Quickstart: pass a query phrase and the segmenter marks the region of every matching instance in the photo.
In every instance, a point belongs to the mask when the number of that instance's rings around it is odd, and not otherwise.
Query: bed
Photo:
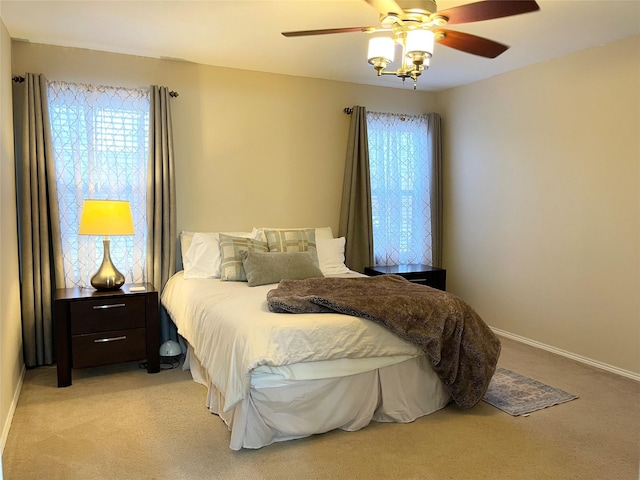
[[[452,390],[446,377],[434,370],[434,358],[426,353],[425,346],[393,332],[388,325],[360,316],[321,307],[323,313],[277,313],[274,302],[281,306],[291,295],[277,296],[284,286],[312,282],[357,280],[357,284],[374,279],[348,270],[344,265],[344,239],[333,239],[330,229],[255,229],[250,232],[214,233],[182,233],[181,238],[184,269],[173,276],[163,289],[161,300],[187,346],[186,364],[195,380],[208,388],[206,407],[224,421],[230,431],[230,449],[260,448],[273,443],[300,438],[337,429],[352,431],[366,427],[371,422],[410,422],[441,409],[452,400]],[[483,366],[483,379],[479,388],[483,393],[494,370],[500,344],[493,335]],[[296,263],[280,272],[278,265],[286,259]],[[259,263],[261,273],[257,277],[249,260]],[[315,266],[298,267],[311,258]],[[279,241],[272,241],[275,230]],[[305,251],[305,258],[294,255]]]

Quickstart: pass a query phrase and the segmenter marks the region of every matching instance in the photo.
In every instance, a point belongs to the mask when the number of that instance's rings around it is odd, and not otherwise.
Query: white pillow
[[[181,258],[184,259],[189,248],[194,234],[196,232],[186,231],[181,231],[179,237],[181,254]]]
[[[264,232],[267,230],[306,230],[314,227],[298,228],[282,228],[260,227],[259,228],[253,227],[253,231],[257,233],[255,239],[266,241],[266,235]],[[316,227],[315,230],[315,238],[316,240],[320,238],[325,239],[333,239],[333,233],[331,227]]]
[[[221,261],[219,238],[220,233],[216,232],[184,232],[181,236],[181,241],[190,240],[188,247],[183,256],[184,279],[199,278],[219,278]],[[257,231],[250,232],[224,232],[224,234],[230,236],[254,239]]]
[[[316,240],[316,245],[319,264],[321,270],[324,275],[334,275],[347,273],[350,271],[345,264],[345,257],[344,253],[345,247],[345,237],[338,238],[332,239],[321,238]]]

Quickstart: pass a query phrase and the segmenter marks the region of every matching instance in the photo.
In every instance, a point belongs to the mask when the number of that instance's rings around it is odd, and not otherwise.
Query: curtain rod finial
[[[354,109],[350,107],[346,107],[343,109],[344,113],[345,113],[349,115],[352,114],[353,110]]]

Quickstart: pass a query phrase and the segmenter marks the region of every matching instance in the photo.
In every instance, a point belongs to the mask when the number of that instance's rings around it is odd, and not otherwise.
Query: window
[[[374,240],[374,265],[421,264],[432,265],[431,206],[431,163],[428,132],[428,117],[371,112],[367,112],[367,124],[370,166],[373,234]]]
[[[48,82],[48,99],[54,155],[66,286],[89,286],[91,277],[97,270],[102,257],[102,238],[77,234],[83,199],[109,199],[128,200],[131,204],[135,235],[111,237],[110,251],[114,264],[125,276],[126,282],[145,282],[146,236],[146,200],[149,124],[149,90],[85,85],[61,82]]]

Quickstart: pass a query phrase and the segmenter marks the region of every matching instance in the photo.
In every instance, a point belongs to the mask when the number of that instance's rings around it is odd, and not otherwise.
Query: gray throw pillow
[[[241,249],[240,254],[249,287],[267,284],[277,283],[283,279],[292,279],[296,280],[309,278],[324,277],[311,252],[290,252],[286,253],[270,252],[251,252]]]

